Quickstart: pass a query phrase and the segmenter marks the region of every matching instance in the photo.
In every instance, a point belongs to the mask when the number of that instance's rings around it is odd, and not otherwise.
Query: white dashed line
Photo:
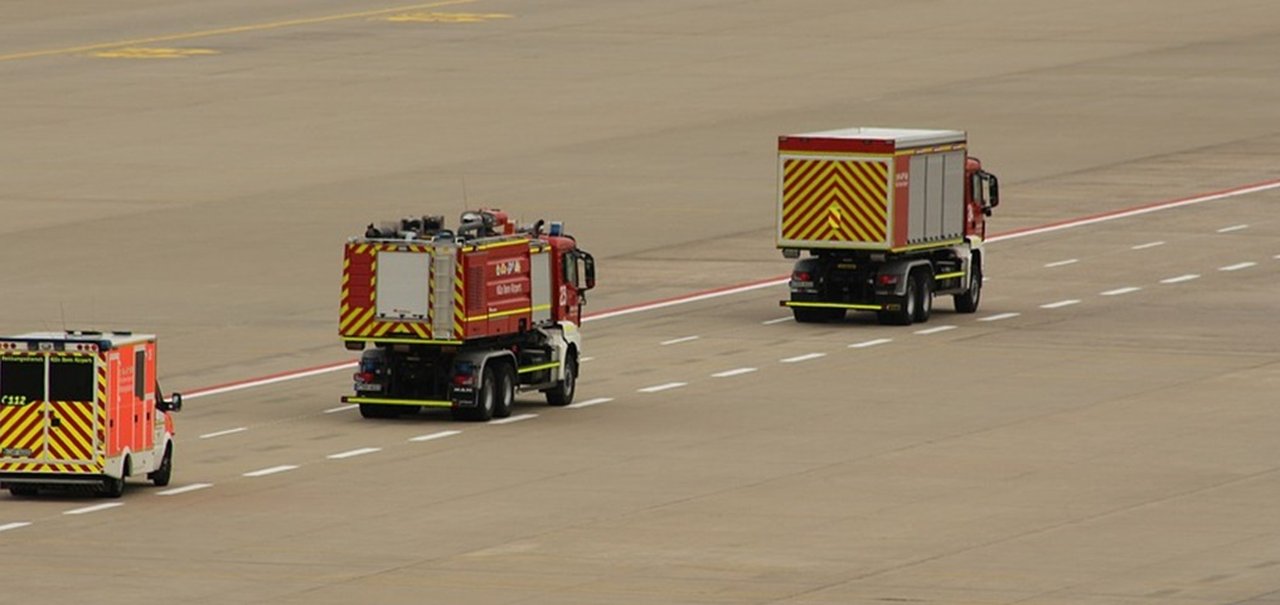
[[[980,318],[978,321],[988,322],[1004,320],[1020,316],[1022,314],[1015,312],[1007,312]]]
[[[0,532],[16,529],[32,525],[31,522],[12,522],[6,524],[0,525]]]
[[[654,393],[687,386],[688,383],[682,382],[672,382],[638,389],[638,392],[647,393]]]
[[[587,357],[583,357],[579,359],[579,363],[584,363],[589,362],[595,360],[595,357],[589,356]]]
[[[1055,309],[1079,304],[1082,301],[1078,299],[1069,299],[1040,305],[1040,308],[1047,309]]]
[[[516,415],[501,419],[490,420],[489,424],[494,425],[503,425],[532,419],[538,417],[538,414],[534,414],[524,414]]]
[[[190,485],[161,491],[155,493],[159,496],[172,496],[195,491],[211,487],[214,484],[206,483],[196,483]]]
[[[1221,228],[1216,231],[1219,233],[1225,233],[1237,231],[1249,228],[1249,224],[1238,224],[1240,225],[1235,225]]]
[[[1197,274],[1186,274],[1161,280],[1160,283],[1165,284],[1174,284],[1194,280],[1201,276]]]
[[[1139,291],[1143,288],[1140,287],[1123,287],[1102,292],[1099,295],[1106,296],[1113,296],[1122,295]]]
[[[1080,261],[1077,259],[1074,258],[1070,259],[1048,263],[1043,266],[1046,268],[1059,267],[1074,264]]]
[[[1154,241],[1146,243],[1132,246],[1131,249],[1134,250],[1139,250],[1151,248],[1163,245],[1167,242],[1163,241]]]
[[[797,363],[827,356],[825,353],[810,353],[802,355],[786,358],[780,360],[781,363]]]
[[[756,372],[758,368],[743,367],[711,374],[712,377],[721,378],[731,377]]]
[[[659,343],[660,345],[665,346],[683,343],[693,341],[699,339],[700,337],[696,335],[690,336],[673,339],[665,341]]]
[[[324,413],[327,414],[336,413],[355,409],[360,406],[357,404],[349,404],[325,410]]]
[[[604,397],[600,398],[596,398],[576,403],[571,404],[565,407],[576,409],[607,403],[613,401],[613,398]]]
[[[459,430],[447,430],[449,431],[444,431],[416,436],[408,439],[409,442],[423,442],[450,437],[463,433]]]
[[[956,329],[959,326],[951,325],[945,325],[913,332],[918,335],[928,335]]]
[[[326,457],[329,459],[338,460],[369,454],[381,451],[381,448],[373,447],[365,447],[329,455]]]
[[[123,506],[125,504],[121,502],[115,502],[111,503],[107,503],[70,510],[63,513],[65,515],[77,515],[86,514]]]
[[[785,322],[794,320],[794,316],[787,316],[769,320],[763,321],[761,325],[772,325]]]
[[[1243,262],[1235,264],[1221,267],[1217,270],[1228,272],[1240,270],[1255,266],[1258,264],[1255,262]]]
[[[199,436],[200,439],[205,439],[218,437],[237,433],[247,431],[247,427],[238,427],[230,429],[204,434]]]
[[[888,343],[893,341],[892,339],[886,338],[881,338],[850,344],[847,348],[855,349],[866,348]]]
[[[294,470],[300,467],[296,465],[281,465],[244,473],[243,474],[244,477],[260,477],[279,473]]]

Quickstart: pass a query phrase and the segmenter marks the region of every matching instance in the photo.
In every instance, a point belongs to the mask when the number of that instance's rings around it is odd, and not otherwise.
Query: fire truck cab
[[[89,489],[110,497],[122,496],[127,478],[144,476],[158,486],[168,485],[172,474],[174,429],[171,414],[181,409],[182,397],[176,393],[169,400],[162,397],[156,377],[157,348],[155,335],[120,332],[69,331],[32,333],[0,338],[0,488],[7,488],[14,496],[32,496],[42,489]]]

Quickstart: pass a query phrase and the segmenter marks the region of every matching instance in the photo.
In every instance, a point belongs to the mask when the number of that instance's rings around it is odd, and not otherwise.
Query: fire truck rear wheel
[[[568,405],[572,402],[576,389],[576,380],[578,369],[577,353],[571,353],[564,367],[563,379],[552,388],[546,391],[546,398],[549,405],[556,406],[563,406]]]
[[[148,474],[148,477],[156,487],[164,487],[170,484],[172,472],[172,463],[173,453],[172,444],[167,444],[159,466],[156,470]]]
[[[917,280],[909,275],[906,281],[906,293],[899,301],[899,309],[895,311],[880,311],[877,315],[880,324],[901,325],[910,325],[917,314],[916,308],[918,302],[917,287]]]
[[[932,311],[933,295],[933,279],[926,271],[917,271],[913,275],[917,282],[917,292],[918,298],[915,311],[914,321],[918,323],[926,323],[929,319]]]
[[[512,413],[514,404],[516,376],[513,366],[507,363],[500,363],[495,368],[497,375],[497,387],[493,416],[497,418],[508,418]]]

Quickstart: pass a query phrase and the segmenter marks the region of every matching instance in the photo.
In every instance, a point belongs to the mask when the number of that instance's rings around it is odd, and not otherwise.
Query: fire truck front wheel
[[[546,391],[546,398],[549,405],[558,406],[564,406],[572,403],[576,388],[576,377],[578,369],[577,353],[571,353],[564,366],[563,379],[552,388]]]
[[[172,444],[167,444],[160,465],[155,471],[148,473],[148,477],[156,487],[163,487],[170,484],[172,472],[172,463],[173,451]]]

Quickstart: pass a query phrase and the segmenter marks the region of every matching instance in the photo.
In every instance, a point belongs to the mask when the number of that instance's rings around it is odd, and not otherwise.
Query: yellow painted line
[[[207,30],[68,47],[15,53],[0,55],[0,61],[7,61],[52,56],[84,53],[115,48],[140,46],[162,42],[167,42],[262,31],[356,19],[364,19],[401,12],[473,3],[478,0],[441,0],[435,2],[366,11],[254,24]]]
[[[561,366],[560,362],[552,362],[549,363],[519,368],[518,373],[522,374],[529,373],[551,369]]]
[[[816,308],[832,308],[862,310],[882,310],[882,305],[831,303],[807,302],[782,301],[782,306],[791,307]]]
[[[192,56],[221,54],[216,50],[204,49],[164,48],[127,47],[95,52],[91,56],[103,58],[148,59],[163,59],[186,58]]]
[[[428,12],[414,12],[412,13],[405,13],[379,18],[383,20],[393,22],[428,23],[479,23],[492,20],[513,18],[513,15],[496,13],[450,13]]]

